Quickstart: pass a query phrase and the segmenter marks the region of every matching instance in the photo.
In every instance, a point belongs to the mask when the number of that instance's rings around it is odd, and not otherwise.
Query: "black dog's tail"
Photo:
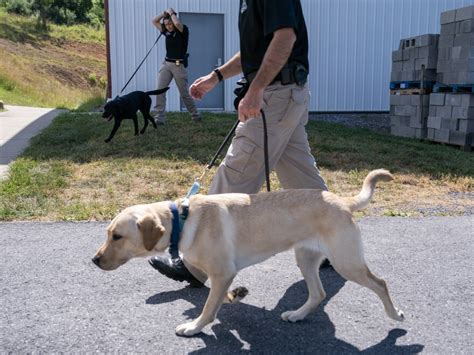
[[[147,95],[159,95],[164,93],[170,88],[168,87],[165,88],[146,92]]]

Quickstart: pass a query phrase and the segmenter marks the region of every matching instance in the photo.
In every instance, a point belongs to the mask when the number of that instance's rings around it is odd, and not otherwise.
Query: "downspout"
[[[106,94],[106,98],[111,98],[112,88],[111,64],[110,47],[110,43],[109,22],[110,24],[109,17],[109,2],[108,0],[104,0],[105,21],[106,41],[106,45],[107,67],[107,81]]]

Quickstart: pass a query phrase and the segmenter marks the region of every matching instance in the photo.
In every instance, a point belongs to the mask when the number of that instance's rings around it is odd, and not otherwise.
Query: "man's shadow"
[[[391,330],[381,342],[362,351],[350,343],[336,338],[335,333],[335,327],[324,310],[329,301],[344,285],[346,281],[331,268],[320,270],[321,279],[327,294],[326,298],[315,312],[311,313],[305,320],[297,323],[288,323],[281,320],[280,314],[285,311],[296,309],[306,301],[308,295],[305,280],[298,281],[287,290],[274,309],[270,310],[243,303],[222,306],[217,316],[220,323],[211,326],[215,336],[202,333],[196,336],[205,341],[206,347],[194,352],[201,353],[255,352],[266,352],[291,353],[295,352],[314,353],[362,353],[366,354],[395,353],[411,354],[421,352],[425,346],[419,344],[407,345],[396,345],[397,339],[405,335],[406,331],[398,328]],[[198,317],[201,312],[210,290],[206,288],[198,289],[185,288],[180,290],[160,293],[147,299],[146,304],[160,304],[172,302],[178,299],[184,299],[194,304],[194,308],[186,310],[183,314],[192,319]]]

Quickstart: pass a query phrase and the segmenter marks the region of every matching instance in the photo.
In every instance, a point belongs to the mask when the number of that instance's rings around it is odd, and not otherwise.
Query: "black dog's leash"
[[[162,37],[163,33],[160,33],[160,34],[156,40],[155,41],[153,45],[148,52],[144,58],[135,71],[125,85],[121,90],[118,95],[119,97],[125,89],[136,74],[147,58],[154,47],[158,42],[161,37]]]
[[[270,180],[270,174],[268,152],[268,138],[266,117],[264,112],[262,108],[260,111],[262,116],[264,131],[264,155],[265,169],[266,185],[267,191],[271,191]],[[240,102],[248,91],[249,85],[246,79],[243,78],[236,83],[241,87],[238,87],[233,91],[236,96],[234,100],[234,107],[238,112],[238,107]],[[215,162],[222,151],[234,133],[240,121],[237,119],[233,126],[229,132],[213,157],[207,166],[207,170],[210,170],[214,166]],[[205,171],[201,176],[199,180],[201,180],[207,171]]]

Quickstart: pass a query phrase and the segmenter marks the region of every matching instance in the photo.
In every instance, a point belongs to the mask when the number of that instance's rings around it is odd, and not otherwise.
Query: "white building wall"
[[[391,52],[398,48],[400,39],[429,33],[440,33],[440,12],[474,4],[474,0],[301,0],[309,33],[310,49],[310,74],[309,83],[312,94],[310,105],[310,111],[385,111],[389,109],[389,85],[391,65]],[[225,15],[225,59],[229,59],[239,49],[237,21],[239,0],[109,0],[112,96],[117,95],[148,51],[159,33],[151,23],[151,18],[171,6],[178,12],[217,13]],[[160,41],[124,92],[155,89],[158,70],[165,53],[164,41]],[[225,82],[225,110],[233,111],[233,90],[236,79]],[[173,84],[168,96],[167,110],[179,110],[179,94]]]

